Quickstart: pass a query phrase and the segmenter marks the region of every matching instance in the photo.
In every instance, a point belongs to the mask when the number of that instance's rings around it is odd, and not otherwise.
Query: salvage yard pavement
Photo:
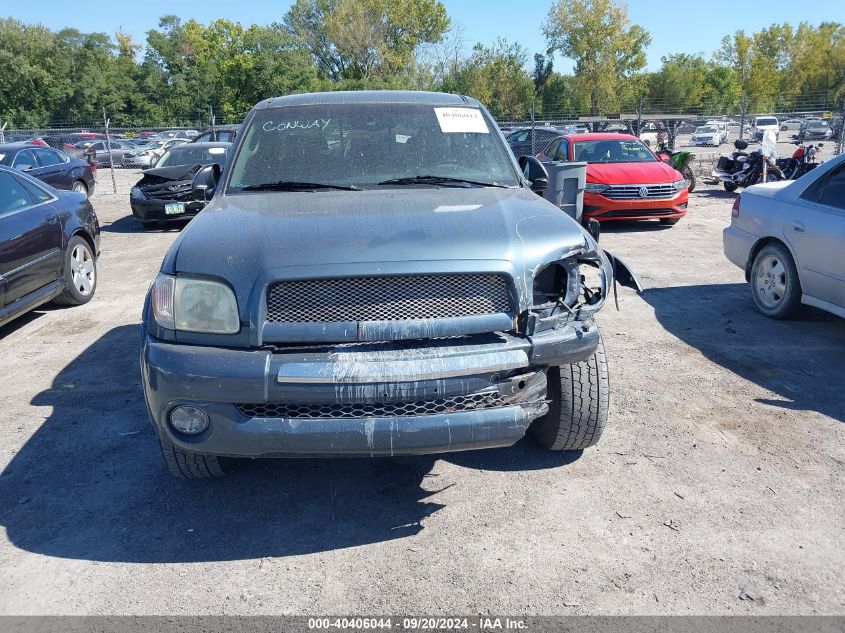
[[[179,482],[166,472],[144,406],[138,370],[139,319],[144,295],[178,229],[145,232],[129,217],[128,196],[98,196],[93,202],[103,225],[99,288],[92,302],[74,309],[42,308],[1,328],[0,435],[0,612],[7,614],[487,613],[564,614],[837,614],[845,604],[845,468],[845,320],[808,309],[801,321],[770,321],[755,310],[743,276],[722,254],[721,231],[728,224],[734,195],[704,185],[691,196],[689,215],[673,228],[640,222],[606,226],[600,243],[630,264],[649,288],[642,296],[620,288],[618,313],[610,303],[599,315],[610,363],[612,390],[610,421],[600,444],[581,453],[547,454],[524,439],[513,448],[412,458],[260,461],[223,480]]]

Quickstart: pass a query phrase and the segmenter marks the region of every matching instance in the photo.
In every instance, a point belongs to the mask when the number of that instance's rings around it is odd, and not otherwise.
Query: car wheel
[[[223,460],[216,456],[187,452],[182,450],[166,440],[159,438],[160,446],[163,458],[170,472],[176,477],[188,479],[197,479],[219,477],[224,476],[228,471],[224,466]]]
[[[738,185],[734,183],[724,182],[723,184],[726,191],[731,192],[737,191]]]
[[[659,222],[663,225],[668,225],[672,226],[678,223],[680,219],[681,218],[660,218]]]
[[[72,186],[72,191],[77,193],[81,193],[88,196],[88,188],[84,181],[76,180]]]
[[[96,258],[91,247],[87,241],[78,235],[74,235],[69,241],[65,254],[64,273],[65,289],[59,296],[54,299],[55,303],[63,305],[81,305],[90,301],[93,297],[96,289],[97,275]]]
[[[548,368],[548,384],[549,412],[544,416],[534,421],[528,429],[537,444],[546,449],[558,451],[583,449],[593,445],[599,440],[607,421],[609,405],[609,371],[603,342],[600,338],[596,352],[586,360],[578,363]]]
[[[795,315],[800,307],[801,289],[799,276],[792,256],[783,244],[772,243],[765,246],[757,253],[752,264],[750,279],[752,295],[756,307],[766,316],[777,319],[786,319]]]

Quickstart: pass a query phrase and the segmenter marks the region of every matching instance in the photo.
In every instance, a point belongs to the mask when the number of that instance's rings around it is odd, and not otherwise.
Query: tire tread
[[[183,451],[169,442],[160,438],[160,447],[165,463],[172,474],[178,477],[188,479],[194,479],[220,477],[226,474],[218,457],[211,455],[205,455]]]

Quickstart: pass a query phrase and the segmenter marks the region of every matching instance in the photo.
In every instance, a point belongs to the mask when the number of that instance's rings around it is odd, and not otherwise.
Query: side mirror
[[[213,163],[201,167],[194,176],[191,186],[192,198],[199,201],[207,201],[212,198],[219,180],[221,172],[221,168],[219,164]]]
[[[530,183],[530,187],[535,193],[539,193],[548,188],[548,173],[545,168],[539,160],[532,156],[521,156],[518,161],[525,177]]]
[[[590,219],[586,226],[587,231],[594,239],[598,243],[601,231],[601,226],[598,220],[594,219]]]

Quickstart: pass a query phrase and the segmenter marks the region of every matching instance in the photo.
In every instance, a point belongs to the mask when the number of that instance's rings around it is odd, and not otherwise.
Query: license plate
[[[166,203],[165,206],[165,215],[177,215],[185,213],[185,203]]]

